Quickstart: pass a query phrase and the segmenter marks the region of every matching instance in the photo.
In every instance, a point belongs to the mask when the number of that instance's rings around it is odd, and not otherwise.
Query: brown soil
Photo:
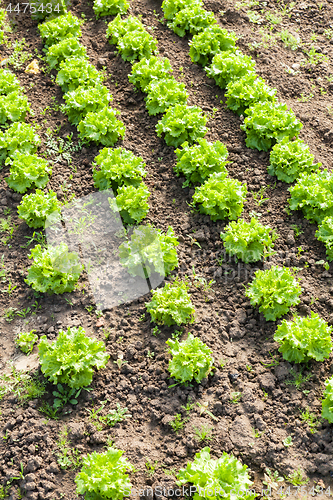
[[[273,340],[276,324],[265,320],[244,296],[244,286],[262,264],[244,265],[225,258],[221,267],[217,262],[223,253],[220,233],[227,222],[214,222],[190,209],[192,190],[182,188],[182,180],[174,175],[175,154],[154,132],[158,117],[150,117],[145,109],[144,96],[127,81],[132,65],[124,62],[107,41],[105,18],[96,22],[91,5],[75,0],[71,10],[79,16],[86,13],[82,42],[87,48],[91,62],[100,68],[106,66],[108,76],[106,83],[114,97],[113,106],[120,110],[128,131],[122,145],[144,158],[148,173],[146,182],[151,192],[148,221],[165,231],[170,224],[181,241],[178,251],[181,275],[191,275],[193,266],[197,274],[215,282],[209,291],[192,287],[192,297],[196,310],[196,322],[183,332],[194,331],[212,350],[216,361],[222,358],[226,365],[201,384],[186,388],[169,388],[165,343],[174,329],[161,327],[161,334],[155,337],[148,319],[141,321],[149,295],[107,312],[101,321],[86,310],[92,300],[87,281],[74,293],[61,296],[36,296],[24,282],[30,247],[22,248],[34,232],[16,217],[16,209],[21,197],[9,189],[4,179],[8,174],[8,166],[1,170],[0,198],[1,212],[10,206],[12,221],[17,227],[13,237],[1,250],[8,276],[17,287],[11,295],[1,294],[1,314],[10,307],[33,310],[24,318],[17,317],[11,322],[1,319],[1,370],[8,373],[8,361],[37,370],[36,348],[27,362],[14,346],[15,333],[33,328],[53,340],[58,329],[81,324],[89,335],[104,340],[104,331],[111,330],[106,345],[111,358],[106,368],[95,374],[91,392],[82,392],[77,406],[67,405],[58,420],[47,420],[39,410],[41,400],[33,400],[23,407],[11,393],[0,401],[3,436],[0,443],[0,475],[2,484],[19,475],[20,463],[24,467],[25,480],[12,480],[9,499],[19,499],[18,486],[28,499],[76,499],[73,466],[62,470],[57,463],[59,433],[66,424],[70,446],[83,454],[102,449],[110,436],[138,470],[130,478],[136,488],[159,484],[167,488],[174,484],[174,472],[183,467],[205,443],[196,442],[194,428],[205,424],[212,428],[213,439],[208,443],[215,458],[225,451],[235,454],[249,467],[257,489],[261,492],[264,467],[268,467],[285,476],[300,468],[311,480],[306,489],[315,483],[329,486],[333,472],[333,446],[331,426],[323,420],[313,435],[299,414],[307,408],[320,418],[323,383],[331,374],[331,358],[323,363],[310,362],[302,373],[312,377],[298,389],[287,382],[293,379],[292,366],[282,359]],[[275,245],[277,252],[271,261],[300,269],[303,291],[297,312],[307,315],[311,309],[333,325],[333,299],[332,274],[316,262],[325,259],[325,248],[314,237],[316,229],[299,213],[287,214],[288,186],[267,175],[268,154],[246,148],[240,119],[220,103],[224,94],[205,74],[202,68],[191,63],[187,38],[180,39],[161,23],[162,13],[159,2],[132,0],[130,13],[141,14],[145,24],[154,28],[160,52],[171,60],[176,77],[184,81],[190,94],[189,103],[200,105],[206,113],[219,108],[209,123],[208,140],[220,140],[227,145],[232,163],[228,167],[231,176],[247,182],[249,190],[243,217],[254,210],[261,213],[261,221],[277,229],[280,236]],[[252,53],[247,44],[260,41],[259,25],[250,22],[245,8],[238,10],[231,3],[207,1],[205,7],[214,11],[219,22],[240,35],[239,48],[256,58],[258,73],[277,89],[280,100],[288,104],[305,125],[299,136],[308,143],[312,152],[325,168],[331,168],[333,157],[333,124],[327,107],[333,106],[333,85],[326,77],[332,76],[332,65],[325,63],[311,68],[298,66],[304,55],[301,49],[294,51],[286,49],[280,41],[269,47],[258,46]],[[35,115],[26,121],[40,125],[39,132],[45,141],[47,128],[61,127],[58,136],[65,138],[71,132],[77,145],[77,132],[59,110],[41,111],[51,104],[54,95],[58,104],[63,102],[61,89],[53,83],[53,74],[28,75],[23,71],[26,65],[14,71],[25,88]],[[287,29],[332,58],[333,46],[323,34],[332,22],[333,1],[320,3],[296,1],[290,17],[284,16],[282,24],[274,25],[273,33]],[[91,164],[99,148],[84,148],[71,154],[76,173],[63,161],[55,164],[49,186],[63,199],[62,186],[66,180],[70,192],[79,197],[94,191]],[[8,38],[13,41],[25,38],[33,58],[35,50],[42,56],[42,44],[36,24],[25,14],[11,15],[16,28]],[[116,408],[117,402],[133,416],[112,428],[96,431],[87,411],[106,401],[105,411]],[[214,420],[196,405],[184,430],[175,435],[168,423],[176,413],[186,416],[182,407],[189,399],[193,403],[208,403],[208,409],[219,421]],[[258,207],[251,194],[265,186],[268,201]],[[145,464],[149,460],[159,462],[155,474],[149,476]],[[119,371],[114,361],[120,351],[128,362]],[[237,405],[230,401],[231,392],[242,392],[242,399]],[[261,6],[265,13],[279,7],[270,0]],[[53,403],[52,387],[48,386],[44,400]],[[2,57],[9,56],[13,50],[4,45],[0,48]],[[292,435],[293,445],[285,448],[282,440]],[[295,223],[303,232],[297,238],[292,228]],[[297,99],[311,93],[314,97],[303,103]],[[295,70],[294,76],[286,72],[286,66]],[[272,355],[280,362],[272,367]],[[47,149],[44,141],[39,154]],[[311,43],[312,32],[318,37]]]

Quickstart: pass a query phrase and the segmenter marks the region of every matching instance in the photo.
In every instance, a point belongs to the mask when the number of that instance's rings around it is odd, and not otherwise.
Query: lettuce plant
[[[208,118],[203,112],[202,109],[196,106],[189,106],[181,104],[177,104],[174,106],[169,108],[164,115],[156,125],[156,132],[160,138],[164,132],[164,138],[167,145],[176,147],[180,146],[183,142],[187,141],[191,144],[206,134],[207,130],[206,125]]]
[[[145,29],[140,20],[132,16],[125,19],[122,19],[119,14],[112,22],[109,23],[106,36],[111,39],[109,43],[117,45],[120,54],[125,61],[131,61],[137,59],[148,58],[157,50],[157,42]]]
[[[146,165],[141,157],[137,157],[130,151],[121,147],[116,149],[107,148],[103,148],[95,159],[93,172],[94,186],[100,190],[104,190],[112,188],[115,193],[119,187],[124,185],[128,186],[131,185],[137,187],[146,175],[145,167]],[[96,169],[99,165],[99,170]]]
[[[205,70],[208,77],[214,79],[217,85],[224,89],[230,81],[240,78],[248,73],[253,73],[255,68],[255,62],[251,57],[246,55],[239,51],[227,50],[228,51],[219,52],[213,57],[211,65],[206,67]]]
[[[266,101],[267,102],[258,102],[246,110],[245,113],[247,115],[241,128],[247,134],[246,143],[247,147],[264,151],[268,151],[276,142],[280,142],[285,137],[291,139],[295,136],[297,137],[299,132],[303,126],[292,111],[288,109],[286,104]]]
[[[21,351],[28,355],[32,352],[34,345],[37,341],[38,340],[38,336],[34,333],[36,330],[32,330],[29,332],[20,332],[17,337],[15,342]]]
[[[118,45],[119,41],[128,33],[134,31],[146,31],[141,21],[137,18],[133,16],[129,16],[124,19],[118,14],[113,21],[109,22],[105,37],[110,38],[110,44]]]
[[[280,344],[279,350],[287,361],[296,363],[307,362],[311,359],[318,361],[323,361],[328,358],[332,349],[332,345],[331,336],[332,326],[328,326],[327,322],[320,318],[319,315],[312,311],[310,317],[303,317],[295,316],[292,321],[283,320],[277,329],[274,335],[274,340]]]
[[[52,174],[52,169],[46,159],[41,158],[34,154],[26,154],[17,152],[13,158],[7,158],[5,163],[10,165],[10,175],[5,179],[10,188],[20,193],[25,193],[29,188],[33,187],[44,188],[49,180],[49,176]]]
[[[228,153],[226,146],[218,140],[213,143],[211,143],[202,137],[197,140],[198,144],[190,146],[188,142],[184,142],[182,145],[182,149],[175,150],[178,160],[174,168],[174,170],[177,176],[183,175],[187,178],[184,184],[183,182],[183,188],[191,184],[189,183],[202,183],[213,173],[217,173],[222,172],[227,174],[226,166],[228,163],[227,159]]]
[[[150,83],[154,81],[156,82],[161,79],[169,79],[173,70],[171,66],[170,62],[168,58],[160,58],[156,56],[151,56],[149,59],[143,58],[138,62],[133,64],[131,73],[128,77],[129,81],[144,92],[146,92],[146,89]]]
[[[202,0],[163,0],[162,7],[162,9],[164,13],[164,17],[169,20],[174,18],[178,12],[186,8],[198,6],[202,6]]]
[[[125,14],[129,8],[129,4],[127,0],[94,0],[93,8],[97,19],[102,16],[121,14]]]
[[[273,102],[277,102],[276,94],[277,90],[268,86],[265,81],[254,73],[249,73],[240,78],[230,81],[227,86],[227,91],[225,95],[227,99],[226,104],[228,108],[240,115],[243,114],[248,107],[252,106],[258,102],[264,102],[268,101]]]
[[[323,395],[322,406],[322,417],[329,421],[327,422],[333,423],[333,375],[331,378],[326,380],[325,383],[325,390]]]
[[[0,161],[4,160],[8,157],[13,157],[16,153],[28,155],[35,153],[41,142],[40,138],[33,127],[25,123],[15,122],[3,132],[0,131]]]
[[[115,117],[121,113],[117,110],[106,107],[97,112],[89,112],[79,124],[77,128],[80,138],[89,141],[93,141],[109,147],[114,145],[119,139],[124,137],[126,129],[125,125]]]
[[[82,33],[80,28],[84,21],[79,19],[70,12],[62,15],[38,25],[38,28],[43,39],[45,45],[48,47],[61,41],[72,37],[78,38],[82,36]]]
[[[185,85],[182,83],[178,82],[173,78],[154,80],[147,86],[146,91],[148,94],[145,99],[147,108],[149,115],[155,115],[159,113],[164,113],[171,106],[178,104],[185,104],[187,100],[188,96]]]
[[[302,210],[306,218],[311,222],[315,222],[320,223],[324,218],[333,216],[333,175],[326,169],[311,173],[301,173],[297,182],[295,185],[289,188],[291,196],[289,203],[291,210]]]
[[[205,500],[209,491],[209,500],[218,500],[223,497],[226,500],[254,500],[257,495],[252,487],[253,483],[250,479],[247,470],[247,466],[243,464],[232,455],[223,452],[222,456],[217,460],[210,457],[210,448],[206,447],[196,454],[193,463],[188,463],[186,469],[181,469],[176,476],[176,485],[182,486],[188,483],[192,484],[197,488],[192,500]]]
[[[20,91],[15,91],[5,95],[0,95],[0,125],[8,124],[10,122],[24,121],[28,112],[33,115],[28,102],[28,98],[20,93]]]
[[[278,236],[269,226],[262,225],[256,218],[252,218],[249,223],[243,219],[239,219],[230,223],[225,229],[225,233],[221,233],[221,237],[224,242],[224,247],[227,253],[231,255],[234,255],[245,263],[255,262],[260,260],[264,256],[271,255],[273,250],[274,242]]]
[[[122,59],[126,61],[132,61],[136,59],[148,58],[157,51],[157,41],[145,30],[143,31],[139,30],[137,31],[131,31],[122,37],[118,42],[118,51],[121,55]]]
[[[31,13],[31,18],[38,21],[43,20],[46,18],[52,18],[66,13],[66,7],[69,3],[69,0],[50,0],[50,2],[45,3],[45,0],[37,0],[33,4],[35,11]]]
[[[1,68],[0,69],[0,95],[6,95],[12,92],[13,92],[21,90],[21,86],[20,82],[15,75],[15,74],[8,70]]]
[[[80,264],[78,254],[74,252],[69,252],[66,244],[62,242],[58,245],[42,249],[41,245],[36,245],[31,251],[29,258],[34,260],[29,268],[27,277],[24,281],[35,290],[42,293],[50,293],[60,294],[73,291],[84,267]]]
[[[51,69],[59,69],[60,63],[68,58],[73,58],[88,59],[86,49],[75,37],[71,37],[63,40],[49,47],[46,56],[46,60],[49,65]]]
[[[85,59],[77,57],[70,57],[60,62],[60,69],[56,78],[56,82],[61,88],[63,92],[73,91],[79,87],[79,86],[92,87],[102,83],[103,77],[101,73],[91,64]]]
[[[80,327],[68,327],[67,331],[60,330],[56,340],[50,343],[45,335],[41,337],[39,348],[39,354],[41,370],[47,379],[55,385],[59,384],[65,384],[71,388],[75,389],[79,389],[90,385],[92,381],[94,372],[94,366],[98,370],[106,366],[109,356],[105,351],[105,346],[103,342],[86,336],[84,328]]]
[[[166,342],[169,347],[168,352],[171,354],[172,358],[169,362],[168,368],[171,376],[181,383],[185,383],[190,382],[194,379],[197,383],[201,382],[203,378],[207,377],[213,368],[214,360],[212,356],[212,351],[198,338],[189,333],[187,339],[180,343],[178,339],[170,339]]]
[[[125,224],[131,224],[138,223],[145,218],[149,210],[149,206],[147,202],[150,195],[149,191],[145,184],[141,183],[136,187],[132,185],[119,187],[116,198],[109,198],[110,208],[115,212],[119,212]]]
[[[299,139],[291,141],[286,137],[281,141],[274,145],[270,154],[270,164],[268,167],[268,172],[271,176],[276,175],[279,180],[289,183],[294,182],[299,177],[301,173],[309,173],[314,170],[317,170],[321,165],[321,163],[313,164],[314,156],[310,153],[309,146]]]
[[[331,261],[333,260],[333,216],[329,217],[325,217],[319,225],[318,229],[315,234],[316,237],[319,241],[323,242],[326,248],[326,255],[328,260]]]
[[[244,294],[249,297],[253,306],[259,305],[259,311],[263,313],[266,321],[275,321],[289,311],[290,307],[300,302],[300,295],[302,290],[296,277],[294,276],[289,268],[276,266],[272,266],[269,270],[259,270],[255,272],[255,277]]]
[[[152,300],[145,304],[147,311],[151,317],[151,321],[158,324],[170,326],[176,324],[179,326],[182,324],[193,323],[195,310],[188,292],[189,285],[176,279],[173,283],[166,283],[163,288],[152,290]]]
[[[227,218],[234,220],[238,218],[242,212],[243,208],[243,204],[247,193],[247,187],[236,179],[228,178],[226,172],[212,173],[205,182],[200,186],[196,188],[193,197],[193,202],[200,204],[199,207],[200,212],[209,215],[213,221],[219,220]]]
[[[120,264],[133,276],[139,276],[145,279],[155,272],[163,276],[169,275],[178,265],[178,260],[176,248],[179,243],[174,234],[173,228],[169,226],[167,231],[164,235],[160,230],[154,228],[149,224],[136,228],[130,238],[119,246],[119,250]]]
[[[87,500],[109,499],[116,500],[123,500],[123,496],[127,496],[131,493],[132,486],[125,472],[134,470],[134,468],[127,460],[127,458],[123,457],[124,451],[113,448],[109,448],[102,453],[94,452],[83,458],[81,471],[76,475],[75,480],[77,487],[76,491],[78,495],[84,495]]]
[[[58,201],[56,193],[50,190],[46,195],[42,190],[37,189],[35,193],[30,194],[23,197],[19,206],[18,207],[18,217],[26,222],[29,227],[36,228],[43,227],[44,229],[46,219],[52,214],[57,217],[60,216],[61,206],[60,202]]]
[[[6,12],[4,8],[0,8],[0,44],[2,44],[4,40],[4,29],[3,29],[6,25]]]
[[[76,89],[65,94],[64,97],[66,104],[62,106],[62,112],[67,114],[69,122],[77,126],[82,119],[90,112],[95,112],[100,111],[107,106],[113,99],[107,87],[98,84],[95,86],[88,87],[82,86],[76,87]]]
[[[172,21],[169,22],[168,25],[179,37],[184,37],[187,31],[191,34],[196,34],[200,32],[209,26],[216,24],[216,21],[213,12],[209,12],[198,5],[190,5],[176,13]]]
[[[189,52],[192,62],[206,66],[218,52],[227,51],[235,51],[235,44],[238,38],[236,34],[221,27],[216,24],[209,26],[202,31],[195,35],[189,43],[190,45],[190,52]]]

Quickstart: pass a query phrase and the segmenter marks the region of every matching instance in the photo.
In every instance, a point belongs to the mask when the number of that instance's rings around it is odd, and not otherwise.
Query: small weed
[[[291,369],[290,373],[293,377],[293,379],[287,380],[285,383],[288,385],[292,385],[296,387],[299,390],[301,386],[309,380],[313,375],[309,374],[305,376],[303,376],[303,369],[305,368],[300,368],[300,370],[298,373],[293,369]]]
[[[213,440],[212,432],[213,428],[206,425],[202,425],[201,428],[199,428],[193,427],[195,431],[195,439],[199,441],[200,442]]]
[[[154,476],[156,470],[158,466],[158,460],[156,460],[152,463],[148,458],[146,462],[145,461],[146,472],[150,477]]]
[[[294,232],[295,237],[297,238],[302,234],[305,232],[302,230],[301,231],[301,227],[295,224],[294,224],[292,225],[291,226],[291,227]]]
[[[278,471],[273,472],[268,468],[266,468],[265,471],[263,484],[269,487],[274,490],[277,490],[279,481],[280,482],[284,482],[284,478],[280,476],[279,475]]]
[[[301,486],[306,484],[309,482],[309,478],[306,477],[303,471],[300,468],[296,471],[295,471],[287,476],[286,479],[289,482],[294,486]]]
[[[9,58],[8,59],[8,63],[13,66],[16,70],[21,68],[28,60],[32,58],[32,54],[25,50],[24,50],[27,46],[27,45],[24,38],[20,41],[16,41],[12,44],[13,52]]]
[[[127,408],[121,408],[120,404],[118,402],[117,405],[117,409],[113,410],[110,410],[108,414],[105,416],[101,416],[100,419],[104,424],[110,426],[108,427],[112,427],[116,424],[126,419],[126,418],[130,418],[132,415],[128,413],[127,414],[128,410]]]
[[[301,410],[301,414],[300,417],[303,422],[306,422],[310,429],[310,432],[313,434],[317,432],[317,428],[320,424],[321,423],[317,420],[317,416],[309,411],[309,408],[306,408],[306,410],[302,412]]]
[[[264,194],[267,188],[266,186],[262,186],[258,192],[252,192],[252,195],[254,200],[258,207],[259,207],[265,202],[269,200],[269,198],[264,198]]]
[[[292,437],[290,436],[289,436],[283,440],[283,444],[285,447],[289,447],[293,445]]]
[[[235,391],[237,392],[232,392],[230,395],[230,401],[235,404],[239,403],[242,397],[242,394],[243,393]]]
[[[67,427],[65,424],[59,434],[59,439],[57,442],[57,446],[59,451],[55,453],[57,458],[57,462],[61,468],[65,470],[69,468],[76,469],[80,467],[82,461],[81,459],[79,450],[75,449],[72,450],[69,445],[68,438],[68,432]]]
[[[173,419],[174,420],[170,421],[170,425],[175,433],[177,434],[178,432],[184,428],[186,421],[181,419],[181,414],[176,414]]]
[[[281,40],[285,47],[289,49],[294,51],[298,49],[301,45],[302,43],[300,39],[301,38],[297,38],[286,30],[284,30],[279,33],[280,37]]]
[[[152,335],[156,337],[158,335],[162,332],[161,331],[158,327],[159,326],[155,326],[152,330]]]

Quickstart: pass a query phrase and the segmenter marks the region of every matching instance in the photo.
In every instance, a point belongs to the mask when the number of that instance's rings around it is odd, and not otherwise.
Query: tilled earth
[[[53,340],[59,329],[81,324],[88,334],[106,342],[110,360],[106,368],[95,374],[91,392],[82,391],[77,405],[66,405],[58,420],[49,419],[39,410],[45,401],[53,404],[52,385],[43,397],[21,405],[13,392],[1,399],[2,438],[0,444],[0,477],[10,499],[76,499],[74,479],[80,456],[95,450],[103,451],[109,437],[117,448],[122,449],[138,471],[130,476],[135,488],[160,485],[168,489],[174,484],[176,471],[185,466],[204,445],[210,445],[213,457],[219,457],[223,451],[234,454],[248,466],[258,492],[262,489],[263,472],[267,466],[284,477],[300,469],[310,480],[305,487],[305,498],[312,485],[328,488],[333,472],[333,439],[331,426],[320,418],[324,381],[331,376],[331,358],[323,363],[310,362],[302,369],[283,361],[272,338],[278,324],[266,321],[244,296],[244,286],[251,280],[255,270],[269,264],[244,265],[224,256],[220,235],[227,222],[214,223],[188,206],[194,190],[182,189],[183,180],[172,173],[177,156],[154,132],[158,117],[150,117],[145,109],[144,95],[127,82],[132,65],[123,61],[105,36],[107,18],[96,21],[91,5],[74,0],[71,10],[79,16],[85,14],[82,39],[92,63],[107,73],[106,83],[114,97],[112,105],[120,111],[127,130],[122,145],[143,158],[147,165],[146,182],[151,192],[148,221],[164,231],[171,225],[179,239],[179,275],[193,277],[193,273],[215,283],[211,287],[193,286],[190,291],[196,310],[196,322],[183,332],[193,331],[212,349],[217,368],[213,375],[199,385],[169,388],[168,363],[165,342],[176,328],[162,328],[159,336],[154,336],[144,305],[149,295],[107,311],[99,319],[90,306],[94,304],[86,275],[81,279],[79,289],[63,296],[35,296],[24,282],[33,233],[15,214],[21,196],[8,189],[5,179],[9,167],[2,168],[0,190],[1,217],[16,226],[13,235],[0,249],[7,276],[2,285],[5,291],[10,280],[15,289],[11,294],[1,293],[1,347],[0,370],[9,374],[9,360],[19,369],[30,368],[41,379],[36,356],[37,347],[28,358],[15,349],[15,335],[20,331],[33,329]],[[303,315],[314,310],[333,325],[333,288],[331,270],[325,271],[320,261],[325,259],[325,248],[314,237],[316,228],[300,214],[287,212],[288,186],[267,175],[268,154],[245,148],[245,134],[240,130],[241,120],[223,105],[224,94],[189,57],[188,38],[180,39],[162,22],[161,2],[133,0],[129,12],[139,16],[157,39],[160,53],[171,60],[176,78],[185,82],[190,95],[189,104],[197,104],[207,112],[219,109],[210,119],[207,140],[221,140],[229,147],[229,175],[246,182],[249,190],[244,210],[246,220],[254,210],[262,222],[276,229],[279,235],[271,262],[297,268],[303,290],[299,306],[293,311]],[[219,24],[240,34],[239,47],[256,59],[258,73],[277,89],[280,100],[288,104],[305,125],[299,136],[308,143],[312,152],[325,168],[331,169],[333,154],[333,95],[332,68],[333,40],[328,36],[333,14],[333,1],[318,3],[307,0],[288,5],[280,24],[270,24],[265,16],[281,10],[281,2],[262,2],[260,6],[239,5],[230,2],[206,1],[205,8],[214,11]],[[26,121],[38,125],[43,144],[39,150],[54,161],[47,136],[48,129],[57,130],[56,136],[64,139],[73,132],[73,144],[77,145],[77,133],[57,106],[63,103],[62,92],[46,69],[37,75],[28,75],[23,70],[34,57],[44,69],[42,42],[35,22],[26,14],[10,15],[14,31],[7,38],[13,42],[24,38],[27,61],[17,69],[11,66],[25,88],[35,115]],[[62,157],[55,163],[49,185],[63,201],[73,193],[78,197],[94,192],[91,164],[99,149],[85,146],[70,149],[71,165]],[[114,427],[100,429],[89,415],[103,403],[102,415],[117,406],[126,407],[131,416]],[[286,30],[302,39],[303,45],[293,50],[284,47],[277,33]],[[328,55],[329,61],[310,66],[301,63],[312,44],[318,54]],[[318,417],[315,434],[299,417],[307,408]],[[68,455],[71,465],[61,467],[61,438],[67,430]],[[195,428],[210,426],[212,440],[201,443],[195,439]],[[171,419],[179,412],[186,421],[185,428],[175,435],[170,425]],[[0,47],[2,60],[13,53],[8,43]],[[264,203],[258,204],[252,195],[262,189]],[[119,369],[115,362],[121,353],[127,362]],[[239,403],[231,402],[234,391],[243,394]],[[5,316],[11,306],[22,315]],[[292,436],[292,446],[286,447],[282,441]],[[155,471],[148,471],[147,462],[157,465]],[[251,22],[254,11],[260,24]],[[193,404],[188,413],[183,406]]]

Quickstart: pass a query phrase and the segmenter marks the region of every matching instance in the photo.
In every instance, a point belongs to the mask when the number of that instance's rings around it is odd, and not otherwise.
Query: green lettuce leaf
[[[233,111],[240,115],[245,113],[245,110],[249,107],[259,102],[264,102],[268,101],[273,102],[277,101],[276,93],[277,89],[269,87],[264,80],[253,73],[248,73],[240,78],[230,81],[227,86],[227,93],[225,94],[227,107]]]
[[[164,17],[169,20],[174,18],[178,12],[186,8],[192,8],[196,6],[202,6],[202,0],[163,0],[162,5],[162,9],[164,13]]]
[[[31,13],[31,18],[38,21],[43,20],[46,18],[51,19],[60,15],[64,15],[66,12],[66,8],[69,4],[69,0],[51,0],[46,3],[45,4],[45,0],[36,0],[32,5],[35,9],[35,11]]]
[[[6,95],[12,92],[16,92],[21,90],[21,86],[20,81],[16,78],[15,74],[8,70],[1,68],[0,69],[0,95]]]
[[[252,218],[250,224],[243,219],[238,219],[237,222],[230,222],[228,226],[225,229],[225,233],[221,233],[221,237],[224,242],[224,247],[227,253],[231,255],[235,255],[241,260],[246,263],[260,261],[264,255],[270,254],[271,255],[277,235],[269,226],[262,225],[256,218]]]
[[[253,484],[247,472],[247,466],[243,464],[232,455],[223,452],[222,456],[217,460],[210,458],[210,447],[205,447],[200,452],[195,455],[195,459],[192,463],[188,463],[186,469],[181,469],[176,476],[176,485],[181,486],[190,483],[197,488],[192,500],[202,500],[206,499],[213,500],[219,500],[222,498],[226,500],[253,500],[258,495],[251,488]]]
[[[73,291],[84,267],[80,264],[78,255],[74,252],[70,253],[66,244],[62,242],[57,246],[42,249],[41,245],[36,245],[31,251],[29,258],[34,260],[33,264],[29,267],[27,277],[24,281],[35,290],[42,293],[51,293],[60,294]]]
[[[104,77],[96,68],[85,59],[77,57],[68,57],[60,63],[60,70],[57,75],[56,82],[61,88],[63,92],[66,92],[76,90],[79,86],[92,87],[102,83]]]
[[[78,125],[80,121],[84,119],[89,112],[95,112],[100,111],[107,106],[113,99],[107,87],[98,84],[95,86],[91,86],[87,88],[84,86],[78,86],[75,90],[65,93],[64,98],[66,104],[62,106],[61,111],[67,114],[69,122],[75,125]]]
[[[155,115],[159,113],[164,113],[171,106],[178,104],[185,104],[188,97],[188,93],[184,84],[177,81],[173,78],[169,78],[167,79],[161,79],[152,81],[146,88],[147,95],[145,99],[147,108],[149,115]]]
[[[164,132],[164,138],[167,145],[176,147],[180,146],[183,142],[187,141],[191,144],[206,134],[207,130],[206,124],[209,118],[203,113],[202,109],[196,106],[189,106],[181,104],[177,104],[174,106],[169,108],[164,115],[156,125],[156,132],[160,138]]]
[[[168,25],[179,37],[184,37],[187,32],[194,35],[202,31],[209,26],[216,24],[216,21],[213,12],[210,12],[195,4],[196,5],[190,5],[176,13],[172,21],[168,21]]]
[[[112,188],[115,193],[119,187],[125,185],[139,186],[146,174],[145,167],[146,165],[141,157],[137,157],[130,151],[121,147],[115,149],[107,148],[103,148],[95,158],[93,165],[93,172],[94,186],[100,190],[104,190]],[[99,170],[96,169],[99,165]]]
[[[312,222],[320,223],[324,218],[333,216],[333,175],[326,169],[309,174],[301,173],[297,182],[295,185],[289,188],[291,196],[289,203],[291,210],[302,210],[306,218]]]
[[[178,260],[176,248],[179,244],[170,225],[165,235],[159,230],[154,228],[149,224],[146,225],[137,227],[129,239],[120,245],[119,250],[119,256],[121,265],[133,276],[139,276],[145,279],[155,272],[163,276],[168,276],[178,265]]]
[[[256,270],[255,277],[252,282],[246,290],[245,295],[249,297],[253,306],[259,305],[259,311],[263,313],[266,321],[275,321],[289,311],[290,307],[299,303],[302,290],[297,280],[289,268],[276,266],[272,266],[269,270]]]
[[[80,28],[84,21],[79,19],[70,12],[66,13],[66,14],[59,16],[55,19],[52,19],[38,25],[38,28],[43,39],[45,45],[48,47],[54,44],[56,44],[62,40],[73,37],[78,38],[82,36],[82,33]]]
[[[132,16],[130,16],[123,20],[119,14],[108,26],[106,36],[110,39],[110,43],[117,45],[120,54],[125,61],[131,61],[136,59],[149,58],[157,49],[157,42],[146,30],[140,20]]]
[[[238,218],[242,212],[243,208],[243,204],[247,193],[247,187],[236,179],[228,178],[226,172],[212,173],[205,182],[200,186],[195,188],[195,192],[193,196],[193,202],[200,204],[199,207],[200,212],[209,215],[213,221],[224,219],[228,217],[229,219],[234,220]]]
[[[270,154],[270,164],[268,167],[268,172],[271,176],[276,175],[279,180],[289,183],[294,182],[299,177],[301,173],[309,173],[314,170],[318,170],[322,163],[313,164],[314,156],[310,153],[309,146],[299,139],[291,141],[286,137],[281,141],[274,145]]]
[[[246,146],[252,149],[257,149],[261,151],[267,151],[277,142],[282,141],[284,137],[291,139],[298,136],[299,131],[304,127],[292,111],[288,109],[286,104],[265,101],[256,103],[245,111],[246,117],[242,126],[241,124],[241,129],[246,132]]]
[[[323,242],[326,248],[326,254],[329,261],[333,261],[333,217],[325,217],[319,225],[318,229],[315,234],[316,237],[319,241]]]
[[[20,91],[15,91],[5,95],[0,95],[0,124],[2,125],[11,122],[24,121],[26,117],[27,113],[34,114],[31,110],[28,102],[28,98],[20,93]]]
[[[198,144],[190,146],[188,142],[185,142],[181,145],[182,149],[175,150],[178,160],[174,168],[174,170],[177,176],[184,175],[187,179],[185,183],[183,183],[183,188],[191,184],[189,183],[202,183],[213,173],[217,173],[222,172],[227,174],[226,166],[229,162],[227,161],[228,153],[226,146],[218,140],[213,143],[211,143],[202,137],[197,140]]]
[[[121,14],[125,14],[130,6],[127,0],[94,0],[93,8],[97,19],[102,16]]]
[[[169,366],[168,368],[171,376],[181,383],[191,382],[194,379],[197,383],[201,382],[203,378],[207,377],[212,370],[214,362],[211,349],[198,338],[189,333],[187,339],[180,343],[178,339],[174,340],[170,339],[166,342],[169,347],[168,352],[171,354],[172,358],[169,362]]]
[[[16,154],[25,154],[27,155],[35,153],[41,142],[40,138],[33,127],[25,123],[15,122],[3,132],[0,132],[0,160],[4,160],[8,157],[12,157]]]
[[[145,184],[141,183],[136,187],[132,185],[119,187],[117,195],[115,198],[108,198],[110,207],[115,212],[119,212],[125,224],[131,224],[138,223],[145,218],[149,210],[149,206],[147,202],[150,195],[149,191]]]
[[[83,460],[83,465],[81,471],[76,475],[75,480],[77,487],[76,491],[79,496],[85,494],[86,500],[101,500],[105,499],[120,500],[129,495],[132,487],[127,474],[125,474],[126,470],[132,471],[134,468],[127,460],[127,458],[123,457],[124,452],[114,448],[108,448],[106,452],[100,453],[94,452],[86,456]]]
[[[56,217],[60,217],[61,205],[59,201],[58,201],[56,193],[50,190],[46,195],[42,190],[37,189],[35,193],[30,194],[23,197],[18,207],[18,217],[26,222],[29,227],[36,228],[43,227],[44,229],[46,219],[53,213]]]
[[[93,141],[101,144],[105,146],[114,146],[119,139],[124,137],[126,129],[125,125],[115,117],[121,113],[117,110],[106,107],[97,112],[89,112],[79,124],[77,128],[80,138],[89,141]]]
[[[49,165],[49,163],[46,159],[41,158],[34,154],[26,154],[17,152],[13,158],[7,158],[5,164],[10,164],[10,176],[5,179],[10,188],[20,193],[25,193],[29,188],[33,187],[44,188],[49,180],[49,177],[52,173],[52,169]]]
[[[220,27],[220,26],[214,24],[209,26],[202,31],[195,35],[189,43],[190,45],[190,52],[189,52],[192,62],[206,66],[213,58],[218,53],[224,51],[236,51],[235,44],[238,38],[238,36],[233,32]]]
[[[71,37],[60,41],[60,42],[49,47],[46,56],[46,60],[49,65],[51,69],[55,69],[59,70],[60,63],[64,61],[68,58],[75,58],[84,59],[88,60],[87,52],[85,47],[75,38]]]
[[[177,279],[172,283],[166,283],[164,287],[152,291],[152,300],[145,304],[148,312],[151,317],[151,321],[158,324],[170,326],[176,324],[179,326],[182,324],[193,323],[195,310],[188,293],[189,285],[185,282],[181,282]]]
[[[92,382],[95,366],[98,370],[106,366],[109,356],[105,351],[105,346],[103,342],[86,336],[85,331],[82,327],[68,327],[67,331],[60,330],[56,340],[50,343],[45,335],[41,337],[39,345],[39,354],[41,370],[47,379],[55,385],[59,384],[66,384],[71,388],[78,389],[89,386]]]
[[[151,82],[157,82],[161,79],[168,79],[173,70],[170,63],[169,59],[165,58],[160,58],[156,56],[151,56],[149,59],[143,58],[138,62],[133,64],[131,73],[128,77],[129,81],[144,92],[146,92],[146,89]]]
[[[333,423],[333,377],[330,378],[325,381],[325,386],[324,397],[322,401],[322,417],[329,421],[327,422]]]
[[[208,77],[214,79],[217,85],[223,89],[227,86],[229,82],[235,79],[238,79],[249,73],[253,73],[255,68],[255,62],[251,57],[244,54],[241,51],[227,50],[222,52],[218,52],[213,58],[210,66],[205,67],[205,70]]]
[[[274,340],[280,344],[279,351],[283,354],[283,358],[290,362],[300,363],[307,362],[311,359],[318,361],[323,361],[328,358],[332,349],[332,345],[331,336],[332,326],[328,326],[327,322],[320,318],[318,314],[311,312],[311,316],[305,317],[294,316],[293,321],[289,321],[283,320],[277,329],[274,335]]]

